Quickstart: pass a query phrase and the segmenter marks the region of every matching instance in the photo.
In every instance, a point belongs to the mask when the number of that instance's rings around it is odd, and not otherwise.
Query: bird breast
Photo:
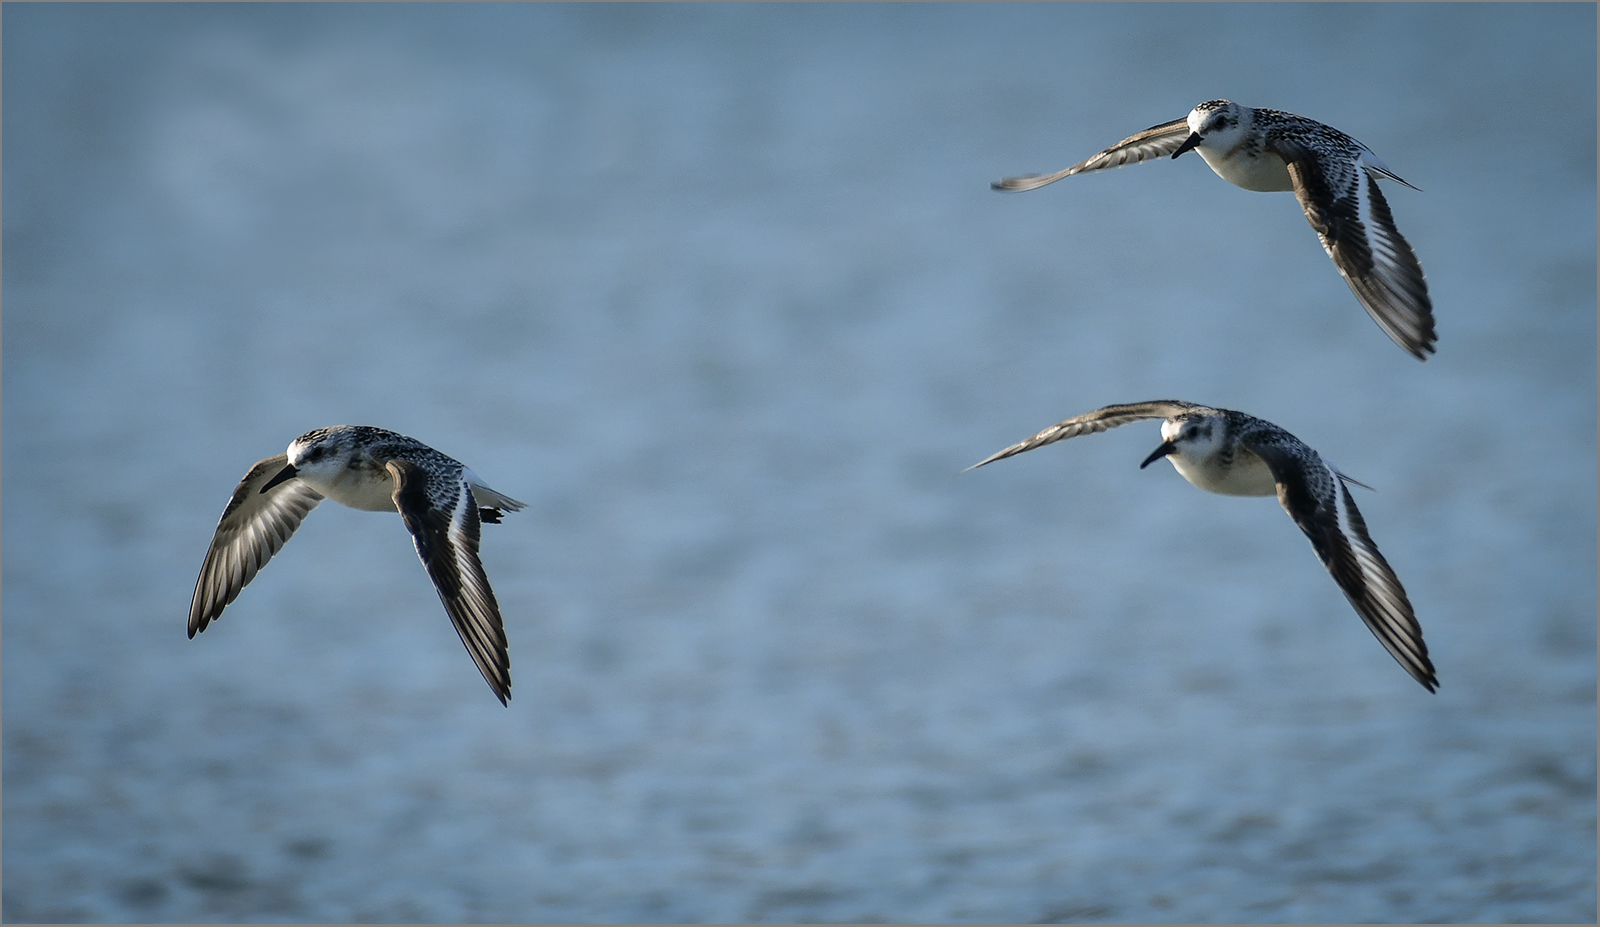
[[[1198,460],[1176,454],[1169,455],[1169,459],[1180,475],[1197,487],[1212,493],[1239,496],[1262,496],[1277,495],[1276,482],[1270,470],[1262,459],[1253,453],[1242,449],[1227,459],[1221,454]]]
[[[1282,157],[1270,151],[1262,149],[1253,150],[1249,144],[1242,144],[1230,151],[1213,151],[1203,145],[1197,149],[1205,161],[1217,175],[1235,185],[1245,189],[1260,192],[1279,192],[1292,190],[1294,186]]]
[[[330,478],[306,480],[316,489],[329,499],[358,510],[397,512],[393,497],[394,487],[386,469],[347,468]]]

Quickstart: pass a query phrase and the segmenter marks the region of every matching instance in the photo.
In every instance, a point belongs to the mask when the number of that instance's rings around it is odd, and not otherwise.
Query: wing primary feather
[[[287,455],[281,454],[258,462],[242,479],[222,514],[197,580],[188,621],[188,635],[191,639],[217,619],[293,534],[309,513],[324,497],[299,479],[289,479],[264,493],[260,489],[287,464]]]
[[[430,490],[430,474],[407,461],[393,460],[386,465],[395,484],[394,502],[407,528],[411,533],[418,553],[461,640],[496,697],[507,706],[511,695],[509,650],[500,611],[478,555],[480,514],[469,485],[461,479],[447,510],[437,505]]]
[[[1180,147],[1189,134],[1186,118],[1154,126],[1127,138],[1105,150],[1070,167],[1052,174],[1038,174],[1004,178],[991,184],[992,189],[1004,192],[1021,192],[1036,189],[1072,175],[1119,167],[1169,155]]]
[[[1170,417],[1188,411],[1205,408],[1191,403],[1175,400],[1160,400],[1140,403],[1112,405],[1062,421],[967,468],[964,472],[1058,441],[1086,434],[1099,433],[1135,421]]]
[[[1335,181],[1326,176],[1322,160],[1302,146],[1286,142],[1280,149],[1305,216],[1354,295],[1381,329],[1406,351],[1421,360],[1436,349],[1435,324],[1423,270],[1412,249],[1395,226],[1391,212],[1375,178],[1362,167],[1352,165],[1350,175]]]
[[[1430,693],[1437,690],[1438,680],[1412,606],[1396,574],[1372,542],[1365,523],[1341,475],[1326,465],[1316,453],[1288,435],[1274,435],[1273,439],[1253,442],[1248,446],[1270,467],[1277,485],[1280,504],[1312,544],[1313,550],[1362,620],[1391,656]]]

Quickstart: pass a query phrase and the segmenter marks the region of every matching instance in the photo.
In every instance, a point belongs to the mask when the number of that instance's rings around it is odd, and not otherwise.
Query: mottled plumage
[[[1135,421],[1161,418],[1163,443],[1142,462],[1141,468],[1165,456],[1190,483],[1211,492],[1228,495],[1276,495],[1281,505],[1310,541],[1315,552],[1367,626],[1402,667],[1431,692],[1439,685],[1413,608],[1397,576],[1372,541],[1347,485],[1361,485],[1324,462],[1317,452],[1280,427],[1244,413],[1171,400],[1110,406],[1063,421],[976,464],[974,468],[1065,439],[1100,432]]]
[[[1056,174],[1013,177],[991,184],[995,189],[1012,192],[1031,190],[1075,174],[1097,171],[1168,155],[1174,158],[1194,148],[1217,175],[1242,188],[1261,192],[1294,191],[1308,220],[1346,282],[1375,321],[1396,343],[1421,360],[1435,350],[1436,334],[1424,273],[1410,245],[1400,234],[1376,179],[1381,176],[1409,186],[1363,144],[1337,129],[1297,115],[1270,109],[1244,107],[1226,100],[1212,100],[1195,107],[1186,118],[1154,126]]]
[[[461,639],[496,696],[505,704],[510,698],[509,654],[501,614],[478,555],[480,522],[498,523],[504,511],[519,511],[525,505],[488,487],[460,462],[410,437],[372,426],[337,426],[310,431],[290,444],[287,452],[256,463],[238,485],[219,522],[194,591],[188,625],[189,638],[206,629],[286,542],[307,515],[324,497],[364,511],[398,511]]]

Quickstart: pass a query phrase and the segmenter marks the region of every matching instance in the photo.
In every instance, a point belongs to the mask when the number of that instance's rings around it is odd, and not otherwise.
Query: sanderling
[[[508,645],[499,608],[478,555],[481,522],[498,523],[504,511],[518,511],[526,505],[490,488],[458,461],[410,437],[371,426],[337,426],[310,431],[291,442],[286,452],[256,463],[238,485],[221,518],[202,567],[191,604],[187,633],[191,639],[222,613],[324,497],[366,511],[398,511],[460,637],[496,696],[506,705],[510,696]]]
[[[1103,431],[1134,421],[1163,418],[1162,443],[1141,463],[1141,469],[1165,456],[1185,479],[1203,490],[1224,495],[1261,496],[1276,494],[1283,508],[1310,540],[1317,555],[1371,631],[1398,662],[1430,692],[1439,684],[1418,624],[1402,584],[1368,535],[1367,527],[1349,492],[1348,484],[1364,486],[1323,461],[1317,452],[1278,426],[1244,413],[1173,400],[1114,405],[1067,419],[974,465],[971,469],[1060,440]]]
[[[1034,189],[1071,175],[1111,168],[1196,149],[1217,175],[1244,189],[1263,192],[1294,191],[1308,220],[1346,282],[1375,321],[1395,342],[1422,361],[1434,349],[1436,338],[1432,309],[1422,268],[1409,244],[1400,234],[1375,178],[1382,176],[1416,189],[1384,165],[1368,147],[1337,129],[1300,116],[1271,109],[1245,107],[1226,100],[1214,100],[1197,105],[1186,118],[1154,126],[1058,173],[1007,178],[991,185],[997,190],[1017,192]]]

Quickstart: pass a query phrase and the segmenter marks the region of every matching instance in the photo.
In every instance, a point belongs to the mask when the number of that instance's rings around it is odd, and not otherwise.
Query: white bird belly
[[[1279,192],[1293,190],[1293,183],[1282,158],[1268,150],[1254,155],[1240,148],[1227,152],[1214,152],[1202,146],[1197,149],[1206,162],[1217,175],[1239,187],[1258,192]]]
[[[1276,482],[1270,470],[1261,458],[1247,451],[1241,451],[1227,467],[1218,466],[1213,459],[1197,461],[1174,454],[1168,456],[1176,470],[1193,485],[1212,493],[1237,496],[1271,496],[1277,493]]]
[[[358,510],[397,512],[393,497],[394,486],[386,470],[346,470],[333,480],[308,480],[312,487],[331,500]]]

